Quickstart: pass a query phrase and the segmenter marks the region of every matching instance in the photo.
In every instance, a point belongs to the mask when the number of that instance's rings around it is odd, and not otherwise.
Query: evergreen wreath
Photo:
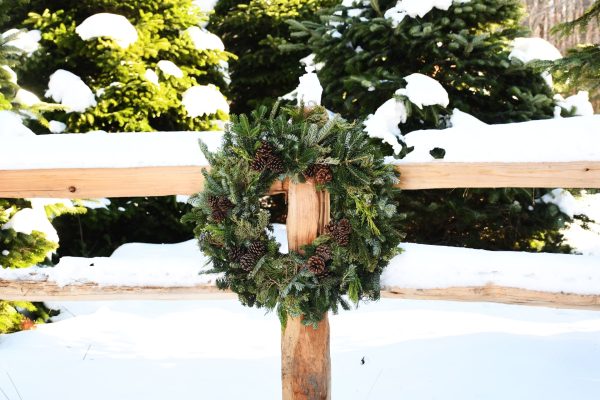
[[[219,151],[212,153],[201,143],[202,149],[211,166],[210,171],[203,170],[205,181],[204,191],[191,197],[192,211],[184,217],[184,221],[194,223],[200,248],[210,258],[213,268],[209,273],[224,273],[217,281],[218,288],[233,290],[244,305],[276,309],[283,326],[289,316],[303,316],[303,323],[316,326],[327,310],[350,309],[348,299],[357,304],[359,300],[377,300],[380,295],[380,276],[390,259],[399,252],[398,245],[404,235],[394,227],[403,218],[393,200],[397,190],[394,186],[399,177],[393,166],[385,163],[379,145],[371,140],[358,123],[348,123],[337,115],[329,119],[326,110],[319,106],[309,109],[302,107],[281,108],[276,105],[270,113],[263,107],[253,111],[249,119],[246,115],[233,116],[224,134],[223,145]],[[297,252],[281,253],[273,234],[269,211],[261,207],[261,202],[276,179],[287,179],[295,183],[313,179],[318,190],[328,190],[331,197],[331,220],[323,234]]]

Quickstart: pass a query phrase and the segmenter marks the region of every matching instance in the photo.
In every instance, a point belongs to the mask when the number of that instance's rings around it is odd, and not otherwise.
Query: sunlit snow
[[[138,34],[135,28],[124,16],[110,13],[98,13],[86,18],[81,24],[76,27],[76,33],[84,40],[88,40],[100,37],[107,37],[113,39],[122,48],[126,48],[137,41]]]
[[[88,108],[96,105],[95,97],[92,91],[83,81],[80,77],[66,70],[60,69],[51,75],[47,90],[45,95],[67,107],[67,112],[83,112]]]
[[[226,113],[229,113],[229,106],[225,98],[215,86],[211,85],[200,85],[191,87],[184,92],[182,96],[182,103],[186,110],[189,117],[199,117],[199,116],[215,114],[220,110]]]

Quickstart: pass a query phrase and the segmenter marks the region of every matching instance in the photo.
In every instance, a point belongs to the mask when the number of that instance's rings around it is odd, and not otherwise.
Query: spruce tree
[[[223,40],[227,49],[238,56],[229,63],[231,78],[230,92],[232,96],[232,113],[247,113],[260,105],[271,106],[280,96],[293,90],[298,85],[298,78],[305,72],[298,61],[310,53],[307,49],[294,47],[282,52],[281,45],[292,40],[289,25],[285,22],[290,19],[307,20],[317,20],[317,11],[337,4],[338,0],[220,0],[215,7],[215,13],[211,16],[208,28],[218,34]]]
[[[53,1],[31,0],[15,9],[4,23],[4,28],[23,28],[41,31],[39,49],[22,59],[17,71],[30,88],[72,108],[49,114],[49,118],[66,124],[64,132],[81,133],[99,130],[110,132],[203,130],[220,129],[228,114],[228,104],[220,92],[226,88],[226,63],[232,55],[225,51],[219,38],[202,28],[208,17],[192,0],[62,0]],[[192,236],[189,228],[176,223],[188,208],[171,197],[164,198],[114,199],[108,209],[90,210],[87,215],[64,216],[54,222],[63,240],[60,255],[108,255],[122,243],[140,240],[167,242],[183,240]],[[80,88],[81,98],[69,99],[70,92],[64,86],[50,87],[52,79],[56,82],[63,79]]]
[[[30,212],[31,205],[27,200],[9,199],[0,199],[0,268],[25,268],[44,262],[48,254],[57,248],[57,243],[46,236],[43,232],[34,230],[28,233],[13,229],[11,222],[12,218],[20,212]],[[2,116],[0,123],[5,123],[8,118],[19,120],[29,115],[21,112],[32,112],[19,103],[17,96],[19,87],[16,75],[12,69],[20,56],[21,50],[10,45],[18,33],[13,33],[0,39],[0,112]],[[16,302],[0,300],[0,333],[5,333],[17,331],[32,321],[43,322],[49,318],[48,309],[41,304],[22,301]],[[9,144],[9,138],[2,137],[2,143]],[[11,130],[3,127],[2,131]]]
[[[537,71],[517,60],[510,60],[511,40],[527,34],[519,23],[524,13],[519,0],[482,0],[438,2],[439,8],[421,9],[430,2],[386,0],[344,0],[342,4],[321,16],[321,22],[292,22],[296,36],[304,38],[322,66],[318,74],[324,88],[324,105],[348,118],[365,118],[405,85],[403,78],[413,73],[421,73],[438,80],[449,93],[450,103],[447,113],[454,107],[471,114],[487,123],[504,123],[552,117],[554,104],[552,90]],[[558,231],[567,218],[554,206],[534,202],[540,193],[536,190],[516,189],[496,190],[440,190],[404,192],[399,202],[410,214],[404,227],[409,241],[490,249],[506,249],[558,251],[569,250],[561,243],[562,237]],[[417,113],[399,128],[405,135],[416,129],[445,127],[447,119],[435,114]]]
[[[551,62],[540,63],[543,70],[549,68],[556,81],[564,85],[569,89],[588,90],[592,96],[597,98],[600,94],[600,43],[592,44],[590,43],[570,49],[564,58]],[[591,25],[600,23],[600,1],[595,1],[585,13],[574,20],[566,22],[557,26],[553,30],[554,33],[560,35],[569,35],[578,30],[584,30]]]

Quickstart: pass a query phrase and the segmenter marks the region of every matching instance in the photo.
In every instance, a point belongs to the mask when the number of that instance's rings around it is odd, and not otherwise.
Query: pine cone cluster
[[[211,214],[213,219],[218,223],[223,221],[227,216],[228,211],[233,207],[233,205],[230,200],[226,197],[211,196],[208,198],[208,202],[211,208]]]
[[[239,262],[243,270],[250,272],[255,266],[259,259],[265,254],[267,250],[264,242],[258,241],[253,241],[248,248],[248,251],[239,258]]]
[[[266,169],[270,170],[274,173],[278,174],[284,172],[283,163],[280,157],[275,154],[272,146],[267,143],[262,142],[256,153],[254,158],[251,163],[251,168],[256,171],[263,171]]]
[[[325,184],[329,182],[333,179],[333,175],[330,166],[325,164],[313,164],[306,169],[303,174],[307,179],[311,178],[315,179],[316,183],[321,184]]]
[[[320,256],[316,255],[314,255],[309,258],[307,262],[307,266],[308,270],[314,273],[317,277],[321,277],[325,276],[329,273],[328,272],[326,268],[325,261]]]
[[[325,227],[325,232],[331,235],[336,242],[341,246],[347,246],[349,241],[349,237],[351,232],[351,226],[349,220],[344,218],[336,222],[332,221]]]

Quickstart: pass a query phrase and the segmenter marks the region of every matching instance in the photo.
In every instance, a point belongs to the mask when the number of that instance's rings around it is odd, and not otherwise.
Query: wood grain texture
[[[210,167],[192,166],[179,166],[177,167],[150,167],[101,169],[97,168],[83,169],[47,169],[25,170],[8,170],[0,171],[0,198],[32,198],[39,197],[70,198],[74,199],[104,197],[133,197],[175,195],[175,194],[190,195],[203,191],[204,182],[202,170]],[[277,181],[272,186],[271,193],[286,193],[288,181]]]
[[[201,285],[190,287],[109,286],[100,286],[95,283],[84,283],[59,287],[56,283],[36,280],[24,281],[0,280],[0,298],[7,300],[50,301],[80,301],[97,300],[102,301],[125,300],[195,300],[237,298],[234,293],[218,290],[214,285]],[[461,301],[472,302],[488,302],[556,308],[600,310],[600,294],[588,295],[534,291],[520,288],[515,288],[492,285],[480,286],[440,288],[436,289],[388,288],[381,292],[382,297],[404,299]]]
[[[475,302],[488,302],[519,305],[540,306],[554,308],[600,310],[600,295],[585,295],[562,292],[558,293],[537,291],[519,288],[485,285],[487,286],[457,287],[429,289],[399,288],[391,288],[381,292],[382,297],[423,300],[441,300]]]
[[[60,197],[65,198],[121,197],[154,196],[180,194],[190,195],[203,190],[203,177],[200,170],[208,167],[192,166],[179,167],[152,167],[97,169],[60,169],[6,170],[0,171],[0,198]],[[401,172],[401,179],[398,187],[408,190],[425,189],[466,188],[529,187],[600,188],[600,161],[579,162],[531,163],[460,163],[440,162],[403,164],[396,167]],[[286,193],[289,182],[276,182],[271,189],[271,193]]]
[[[399,188],[412,190],[421,189],[466,188],[501,188],[505,187],[542,188],[553,188],[557,187],[570,188],[600,188],[600,161],[580,161],[574,162],[530,163],[532,162],[496,163],[473,162],[467,163],[450,162],[408,163],[397,166],[401,174]]]
[[[302,318],[289,318],[281,338],[282,382],[282,400],[331,400],[331,379],[330,336],[328,318],[326,313],[316,329],[302,325]],[[301,246],[311,243],[324,229],[330,218],[330,197],[328,192],[317,192],[315,182],[311,180],[305,183],[299,184],[290,183],[288,189],[287,237],[289,249],[293,251],[300,251]]]

